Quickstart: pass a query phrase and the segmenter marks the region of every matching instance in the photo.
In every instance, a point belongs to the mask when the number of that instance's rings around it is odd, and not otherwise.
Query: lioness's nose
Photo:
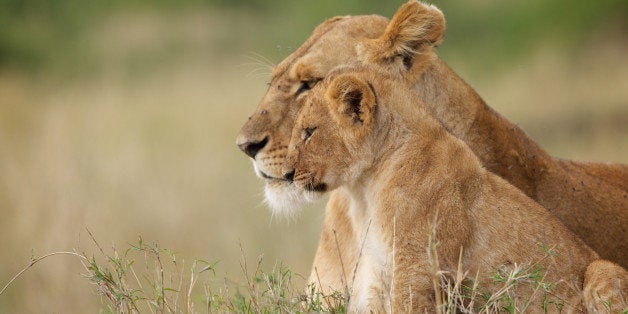
[[[268,142],[268,137],[265,137],[264,139],[258,142],[256,142],[252,141],[239,144],[238,145],[238,146],[245,154],[254,159],[258,152],[266,146]]]

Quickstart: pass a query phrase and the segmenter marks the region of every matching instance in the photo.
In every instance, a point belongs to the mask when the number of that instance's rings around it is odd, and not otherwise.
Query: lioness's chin
[[[312,202],[320,198],[323,193],[308,191],[301,189],[286,181],[270,180],[266,182],[264,193],[265,191],[265,201],[271,209],[274,215],[283,216],[291,216],[298,212],[301,207],[307,202]]]

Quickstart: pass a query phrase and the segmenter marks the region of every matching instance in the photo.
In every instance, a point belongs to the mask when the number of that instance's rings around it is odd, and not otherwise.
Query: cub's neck
[[[387,201],[382,203],[381,195],[388,195],[391,189],[402,199],[418,199],[413,195],[440,195],[440,193],[432,193],[434,189],[454,189],[472,177],[478,177],[484,174],[485,170],[478,159],[464,142],[450,134],[422,105],[400,108],[395,101],[387,103],[385,101],[380,104],[379,116],[376,121],[376,130],[367,144],[369,149],[373,149],[373,160],[370,166],[363,171],[354,179],[342,188],[351,195],[354,203],[352,216],[363,224],[382,206],[390,206]]]

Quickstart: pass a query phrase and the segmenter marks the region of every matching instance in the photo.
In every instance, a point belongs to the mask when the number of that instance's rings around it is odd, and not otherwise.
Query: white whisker
[[[255,61],[261,64],[261,65],[265,65],[271,68],[275,68],[276,64],[268,58],[258,53],[254,52],[249,52],[249,55],[244,57],[248,57],[251,60]]]

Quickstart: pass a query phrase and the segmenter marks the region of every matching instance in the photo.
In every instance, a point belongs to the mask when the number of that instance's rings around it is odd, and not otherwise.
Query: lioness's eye
[[[301,83],[295,94],[298,95],[306,91],[311,89],[317,82],[317,80],[309,80],[307,81],[301,81]]]
[[[308,127],[303,129],[302,137],[304,141],[310,138],[316,129],[316,127]]]
[[[298,95],[307,90],[311,89],[311,87],[308,81],[302,81],[301,84],[297,90],[295,94]]]

